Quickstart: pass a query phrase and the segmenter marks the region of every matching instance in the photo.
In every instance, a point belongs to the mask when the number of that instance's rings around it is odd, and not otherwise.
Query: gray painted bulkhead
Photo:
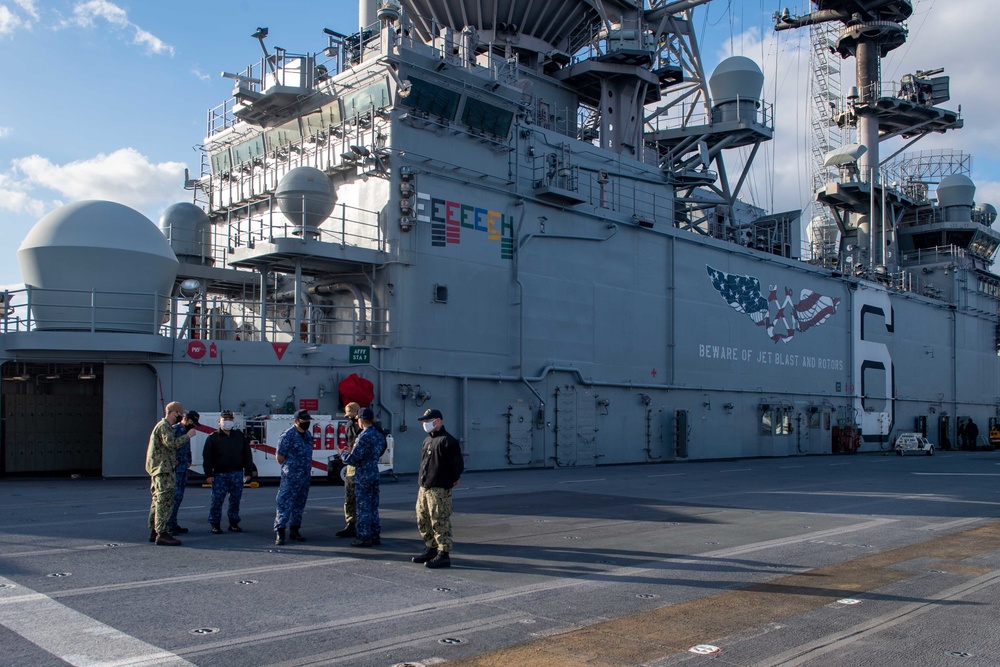
[[[384,139],[390,170],[373,175],[339,167],[332,179],[339,201],[379,214],[385,262],[365,267],[373,302],[387,312],[388,335],[371,348],[371,364],[350,364],[348,345],[291,343],[282,355],[267,341],[216,340],[216,357],[189,358],[186,341],[147,336],[143,344],[119,349],[111,358],[89,340],[101,334],[74,334],[81,358],[114,361],[106,365],[102,471],[108,476],[141,475],[146,439],[166,400],[179,400],[190,409],[264,414],[301,398],[317,399],[320,414],[338,413],[337,383],[353,371],[374,382],[380,418],[395,434],[397,472],[415,472],[423,433],[416,419],[428,406],[442,410],[446,427],[462,441],[469,470],[830,453],[833,427],[861,421],[868,436],[861,449],[877,451],[894,432],[911,429],[917,416],[926,416],[931,436],[938,416],[955,416],[970,415],[983,427],[1000,409],[1000,383],[995,345],[995,301],[972,290],[969,271],[953,277],[958,307],[909,293],[889,292],[874,284],[674,227],[674,191],[657,166],[618,155],[516,116],[508,137],[495,137],[411,113],[399,104],[371,121]],[[520,88],[484,86],[483,73],[449,68],[450,82],[434,79],[437,59],[415,48],[397,75],[419,75],[478,99],[514,110],[526,90],[558,107],[577,107],[573,90],[537,72],[521,71]],[[759,283],[762,299],[775,290],[774,318],[789,317],[806,290],[840,302],[825,321],[795,332],[761,326],[733,307],[714,285],[708,268]],[[0,359],[44,362],[57,356],[35,332],[0,335]],[[578,183],[555,189],[538,181],[551,154],[582,175]],[[414,226],[400,225],[401,170],[412,172]],[[431,398],[400,397],[399,385],[420,386]]]

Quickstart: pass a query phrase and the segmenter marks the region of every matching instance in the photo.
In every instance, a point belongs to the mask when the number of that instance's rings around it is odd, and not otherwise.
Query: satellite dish
[[[824,157],[824,166],[830,167],[837,166],[837,167],[857,161],[863,155],[867,152],[867,147],[862,144],[855,143],[849,144],[827,152]]]

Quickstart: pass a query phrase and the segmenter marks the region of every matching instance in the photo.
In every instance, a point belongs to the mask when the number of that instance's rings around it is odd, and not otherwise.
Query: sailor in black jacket
[[[241,532],[239,511],[244,482],[249,479],[253,466],[250,439],[240,430],[235,428],[233,412],[227,410],[222,412],[219,421],[220,429],[208,436],[203,451],[203,463],[206,480],[212,487],[212,498],[209,517],[212,533],[221,535],[221,509],[227,495],[229,496],[228,516],[230,532]]]
[[[464,469],[464,461],[459,441],[446,431],[443,425],[442,414],[438,409],[429,409],[419,418],[427,435],[423,442],[418,481],[420,486],[416,506],[418,527],[425,544],[425,551],[411,559],[416,563],[424,563],[427,568],[450,567],[450,553],[453,545],[450,519],[452,512],[452,488],[456,486]]]

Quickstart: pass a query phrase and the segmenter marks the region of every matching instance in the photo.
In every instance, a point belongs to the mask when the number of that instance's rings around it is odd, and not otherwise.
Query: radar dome
[[[982,219],[983,224],[990,226],[996,221],[998,212],[992,204],[986,203],[977,206],[976,209]]]
[[[752,100],[755,104],[759,102],[764,81],[764,76],[758,65],[752,60],[743,56],[733,56],[722,61],[716,68],[710,78],[710,84],[714,105],[738,100]]]
[[[200,207],[187,201],[170,205],[160,216],[160,228],[178,259],[182,261],[204,264],[214,263],[211,254],[211,222],[208,216]]]
[[[279,209],[298,230],[292,233],[301,234],[301,227],[305,226],[306,234],[317,236],[319,225],[329,217],[335,204],[335,192],[329,177],[322,171],[313,167],[302,166],[292,169],[281,178],[275,191],[275,195]]]
[[[943,207],[962,206],[973,207],[976,186],[970,178],[961,174],[953,174],[943,178],[937,187],[936,194],[939,206]]]
[[[31,306],[36,328],[47,330],[86,330],[149,333],[156,333],[179,267],[179,263],[164,236],[152,221],[132,208],[110,201],[80,201],[56,209],[39,220],[27,234],[17,253],[23,280],[32,289]]]

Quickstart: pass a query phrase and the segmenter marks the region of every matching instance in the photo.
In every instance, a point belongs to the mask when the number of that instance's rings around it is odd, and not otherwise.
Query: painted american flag
[[[777,285],[770,285],[768,297],[763,296],[759,280],[752,276],[725,273],[706,265],[707,270],[713,286],[733,309],[748,316],[756,325],[765,327],[768,337],[775,341],[790,342],[796,331],[804,332],[827,321],[837,310],[841,299],[825,296],[808,289],[801,289],[798,302],[792,300],[792,290],[788,288],[783,289],[783,298],[779,300]]]

